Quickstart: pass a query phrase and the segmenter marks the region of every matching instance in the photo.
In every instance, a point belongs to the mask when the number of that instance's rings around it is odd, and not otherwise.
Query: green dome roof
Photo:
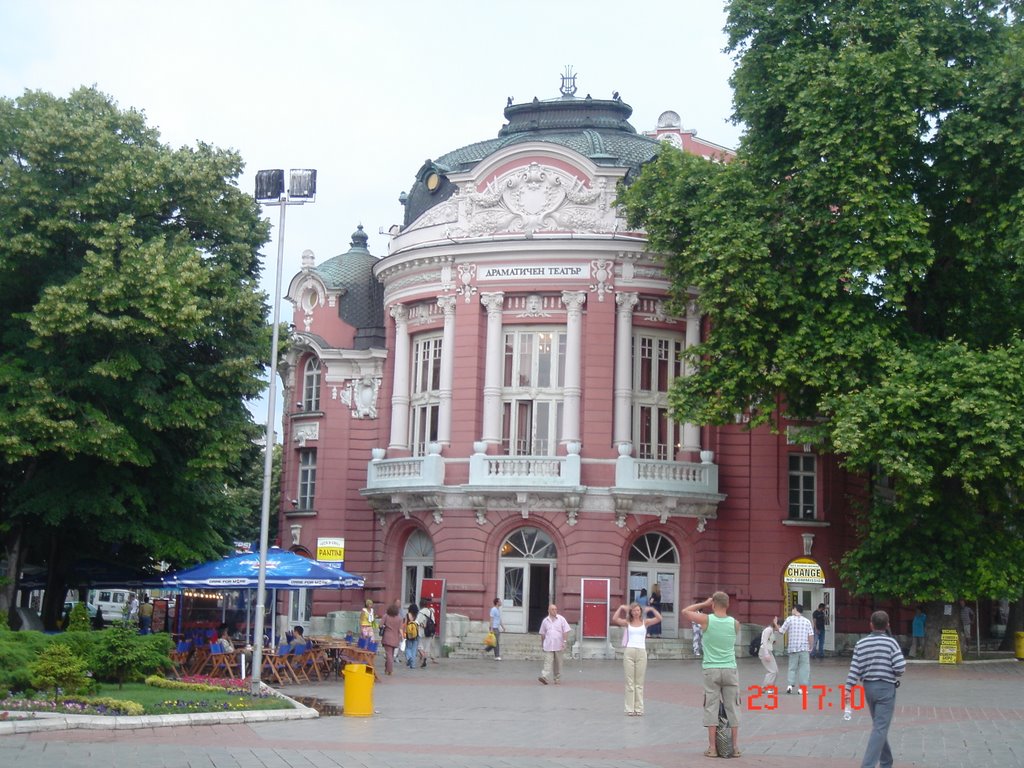
[[[628,121],[633,109],[616,96],[612,100],[582,98],[566,95],[550,100],[535,99],[528,103],[507,105],[503,113],[508,122],[500,129],[497,137],[467,145],[443,154],[435,161],[427,161],[417,174],[416,182],[404,200],[406,208],[404,225],[408,226],[427,210],[452,196],[457,188],[445,178],[446,174],[467,171],[489,156],[507,147],[526,142],[546,142],[566,147],[588,158],[597,165],[627,168],[626,183],[632,180],[643,165],[657,154],[659,141],[638,134]],[[441,176],[441,186],[432,194],[424,183],[433,172]]]
[[[328,290],[341,292],[338,301],[339,318],[357,330],[354,348],[384,347],[383,297],[383,287],[373,274],[373,269],[378,260],[367,249],[368,237],[360,224],[352,235],[350,251],[330,258],[312,269],[321,278]]]

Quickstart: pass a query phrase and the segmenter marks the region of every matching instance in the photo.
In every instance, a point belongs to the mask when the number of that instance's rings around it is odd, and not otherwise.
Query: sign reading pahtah
[[[590,280],[590,264],[499,264],[497,265],[483,266],[478,268],[477,281],[494,280],[543,279],[569,279]]]

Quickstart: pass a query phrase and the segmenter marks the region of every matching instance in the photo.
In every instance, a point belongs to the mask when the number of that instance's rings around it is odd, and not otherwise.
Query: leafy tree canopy
[[[123,110],[96,89],[82,88],[63,98],[31,91],[16,100],[0,99],[0,522],[10,550],[18,540],[55,569],[74,556],[103,550],[186,563],[222,553],[229,528],[246,513],[233,492],[259,453],[257,430],[244,403],[260,394],[269,336],[265,297],[260,291],[258,250],[269,236],[254,200],[236,187],[243,163],[237,153],[202,144],[174,149],[164,145],[139,111]]]
[[[932,0],[732,0],[728,7],[729,51],[734,54],[734,119],[746,127],[735,162],[720,166],[666,148],[623,196],[632,223],[647,229],[653,249],[667,254],[678,298],[694,295],[710,321],[710,334],[689,356],[696,374],[679,382],[672,399],[678,418],[701,423],[730,423],[737,412],[750,412],[752,425],[770,423],[779,413],[810,423],[821,448],[835,450],[850,469],[887,476],[895,492],[862,512],[863,544],[845,556],[840,569],[853,592],[916,599],[1019,595],[1024,587],[1024,517],[1020,495],[1024,473],[1024,206],[1024,41],[1020,2]]]

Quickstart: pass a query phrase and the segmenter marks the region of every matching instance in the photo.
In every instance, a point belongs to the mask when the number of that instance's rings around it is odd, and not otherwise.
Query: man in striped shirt
[[[856,643],[846,683],[848,689],[861,681],[872,718],[873,726],[862,763],[862,768],[892,768],[893,757],[887,738],[895,706],[895,695],[898,679],[904,672],[906,663],[898,642],[889,633],[889,617],[885,611],[875,611],[871,617],[872,633]]]

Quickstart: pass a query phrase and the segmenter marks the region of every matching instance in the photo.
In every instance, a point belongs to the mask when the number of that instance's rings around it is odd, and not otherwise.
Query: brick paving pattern
[[[375,715],[366,718],[330,717],[308,720],[113,730],[63,730],[0,736],[0,766],[23,768],[95,766],[245,768],[681,768],[717,765],[703,756],[707,732],[700,726],[702,687],[698,662],[653,660],[647,669],[646,716],[635,718],[622,715],[623,679],[621,661],[568,661],[561,686],[538,684],[539,662],[478,660],[445,660],[427,669],[400,669],[373,688]],[[948,667],[911,662],[900,690],[890,739],[897,765],[936,768],[1024,768],[1024,662],[1002,661]],[[781,694],[777,710],[745,711],[739,741],[744,754],[736,766],[858,768],[871,723],[866,710],[843,722],[838,704],[818,712],[815,691],[805,712],[801,696]],[[343,683],[334,681],[284,688],[287,695],[315,697],[340,706],[344,700]],[[847,658],[813,663],[811,684],[838,686],[845,680]],[[763,673],[755,659],[740,661],[741,686],[760,682]]]

